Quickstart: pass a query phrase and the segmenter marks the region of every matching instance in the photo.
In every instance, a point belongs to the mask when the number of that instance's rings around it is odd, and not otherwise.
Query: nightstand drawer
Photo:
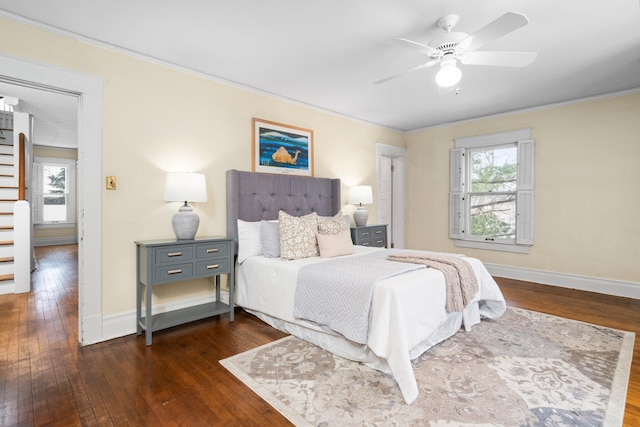
[[[204,275],[209,276],[213,274],[225,274],[229,272],[229,266],[228,259],[215,259],[213,260],[201,261],[196,263],[196,268],[195,275],[200,276]]]
[[[385,247],[387,246],[385,237],[376,237],[371,240],[370,246],[379,247]]]
[[[357,245],[379,247],[387,247],[387,238],[386,225],[373,225],[369,226],[364,226],[351,228],[351,235],[353,243]]]
[[[196,245],[196,259],[215,258],[228,258],[230,250],[230,244],[227,242],[212,242],[208,243]]]
[[[155,261],[157,264],[162,263],[173,262],[178,263],[189,260],[193,259],[193,246],[185,246],[183,247],[179,247],[157,248],[155,251]]]
[[[186,263],[182,264],[176,264],[156,267],[155,272],[155,282],[174,281],[180,279],[187,279],[193,277],[193,263]]]
[[[372,233],[372,229],[369,227],[364,227],[362,228],[357,228],[355,231],[357,241],[364,242],[369,240],[373,237]]]
[[[371,227],[371,230],[372,238],[377,239],[383,238],[386,237],[386,226],[374,226],[376,227]]]

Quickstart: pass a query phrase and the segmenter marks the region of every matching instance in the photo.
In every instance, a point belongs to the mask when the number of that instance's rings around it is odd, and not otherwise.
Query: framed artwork
[[[256,118],[252,118],[252,171],[259,172],[291,174],[313,176],[313,130],[305,129]]]

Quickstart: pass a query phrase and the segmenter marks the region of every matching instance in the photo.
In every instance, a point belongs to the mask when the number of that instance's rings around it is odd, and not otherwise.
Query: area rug
[[[221,361],[224,366],[295,425],[306,426],[497,426],[622,426],[634,339],[632,333],[510,307],[501,319],[484,321],[469,332],[462,331],[427,351],[413,362],[420,395],[410,406],[406,404],[393,378],[363,365],[333,355],[313,345],[291,336]]]

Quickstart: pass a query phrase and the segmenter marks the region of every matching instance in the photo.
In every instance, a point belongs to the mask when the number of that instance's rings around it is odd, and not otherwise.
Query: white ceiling
[[[63,148],[77,148],[78,144],[77,131],[77,104],[78,100],[75,96],[51,92],[31,87],[5,83],[0,80],[0,96],[17,98],[19,102],[15,109],[17,111],[30,113],[34,118],[33,130],[34,134],[34,142],[38,145],[42,145]]]
[[[236,84],[365,121],[405,131],[473,118],[640,88],[640,2],[636,0],[484,0],[241,0],[231,1],[209,0],[32,0],[26,1],[0,0],[0,13],[11,18],[41,24]],[[460,18],[455,30],[471,33],[509,11],[521,12],[529,18],[529,24],[486,45],[481,50],[538,52],[536,60],[527,68],[507,68],[461,64],[463,74],[459,92],[440,95],[434,80],[437,66],[407,74],[383,84],[372,84],[378,79],[425,62],[426,58],[419,52],[401,47],[391,39],[403,37],[424,43],[443,33],[436,23],[444,14],[458,14]]]

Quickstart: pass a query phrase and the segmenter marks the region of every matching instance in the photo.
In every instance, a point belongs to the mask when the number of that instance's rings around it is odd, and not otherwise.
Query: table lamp
[[[193,240],[199,225],[199,217],[188,204],[188,202],[206,202],[207,198],[205,174],[183,172],[171,172],[166,175],[164,201],[179,201],[184,203],[176,214],[172,218],[172,225],[177,239],[182,240]]]
[[[348,201],[349,204],[354,204],[358,205],[353,214],[354,220],[357,227],[365,226],[367,222],[369,214],[367,210],[361,204],[369,204],[373,203],[372,192],[372,187],[365,185],[363,186],[354,186],[349,188]]]

